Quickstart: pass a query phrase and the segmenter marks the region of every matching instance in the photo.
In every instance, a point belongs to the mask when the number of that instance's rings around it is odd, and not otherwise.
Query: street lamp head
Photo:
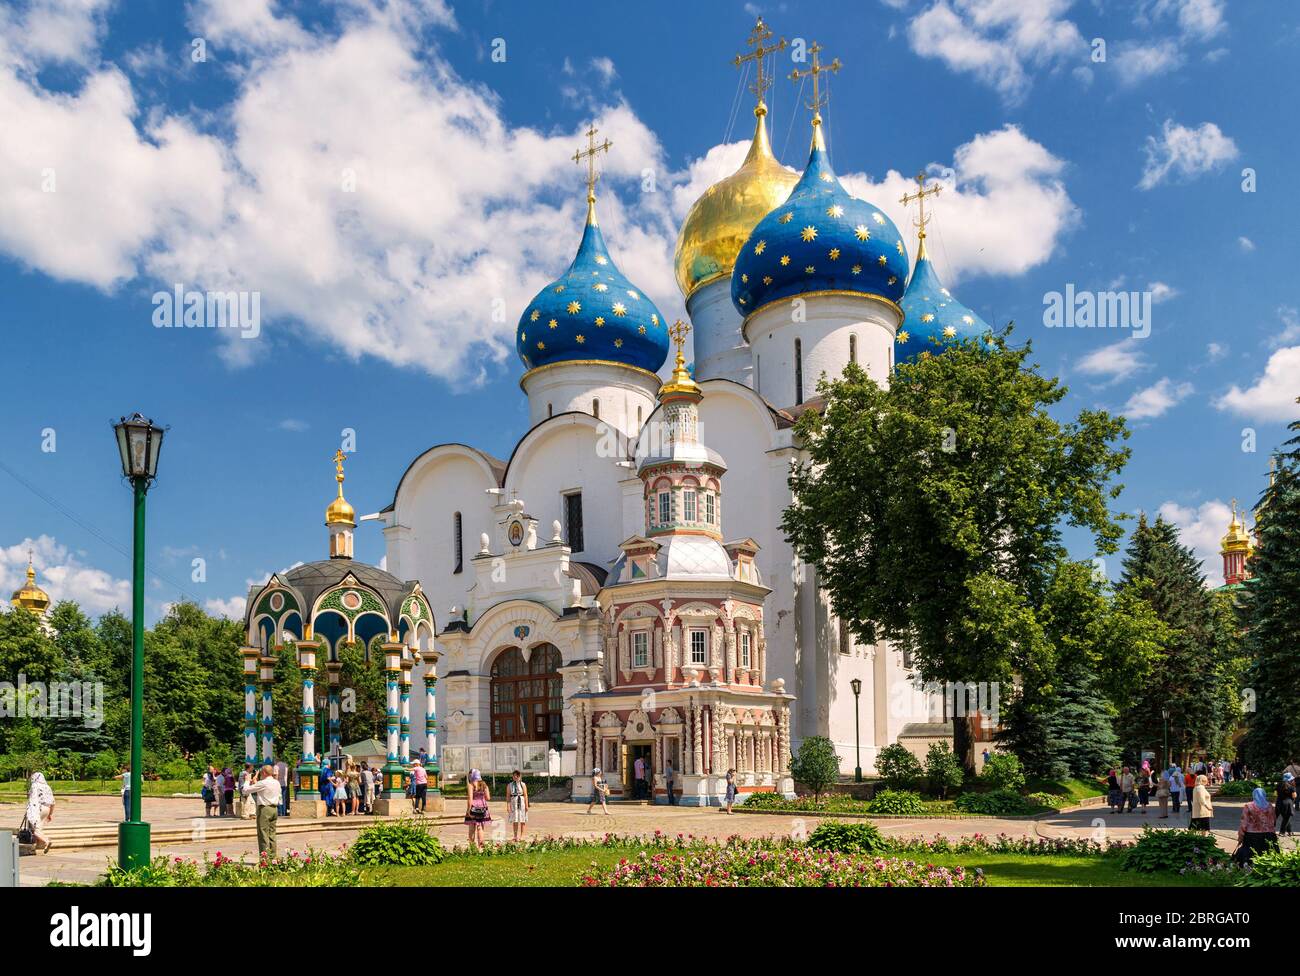
[[[1161,712],[1163,719],[1168,720],[1170,716],[1170,712],[1168,708],[1162,708]]]
[[[861,679],[855,678],[850,681],[851,690],[856,698],[861,694],[862,683]]]
[[[141,480],[152,482],[156,476],[159,455],[165,430],[140,414],[136,413],[128,417],[123,417],[114,427],[117,439],[124,477],[134,482]]]

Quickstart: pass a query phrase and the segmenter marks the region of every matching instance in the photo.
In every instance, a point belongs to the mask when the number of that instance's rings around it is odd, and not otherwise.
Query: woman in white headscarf
[[[52,817],[55,802],[53,793],[42,772],[33,772],[30,779],[26,817],[33,834],[36,848],[48,852],[52,846],[52,841],[42,832],[42,828]]]

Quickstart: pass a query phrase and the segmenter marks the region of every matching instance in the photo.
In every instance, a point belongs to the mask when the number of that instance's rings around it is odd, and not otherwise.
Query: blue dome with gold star
[[[745,317],[770,302],[813,292],[840,291],[876,296],[896,303],[903,295],[909,264],[905,245],[895,224],[873,205],[853,197],[839,182],[830,165],[820,129],[820,119],[815,119],[813,144],[807,168],[784,204],[772,211],[757,224],[737,257],[732,275],[732,300]]]
[[[946,344],[981,336],[989,332],[989,328],[982,318],[955,299],[939,280],[922,242],[917,262],[901,303],[905,318],[897,333],[895,362],[912,361],[924,351],[938,353]]]
[[[594,201],[589,201],[588,218],[579,249],[567,271],[537,294],[524,311],[517,328],[517,352],[527,369],[568,361],[593,360],[612,362],[657,372],[666,359],[669,345],[667,326],[658,308],[614,265],[594,216]]]

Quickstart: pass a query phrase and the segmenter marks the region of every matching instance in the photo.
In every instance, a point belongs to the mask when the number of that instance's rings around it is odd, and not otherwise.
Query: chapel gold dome
[[[14,607],[24,609],[36,615],[42,615],[49,607],[51,602],[47,593],[36,584],[34,567],[29,556],[29,565],[27,569],[25,585],[13,593],[11,602]]]
[[[684,297],[688,299],[703,284],[730,275],[737,255],[756,224],[770,212],[784,202],[799,179],[799,174],[778,163],[771,151],[765,122],[766,108],[761,103],[755,111],[756,125],[751,146],[743,164],[736,172],[712,186],[694,203],[680,230],[674,259],[677,282]]]

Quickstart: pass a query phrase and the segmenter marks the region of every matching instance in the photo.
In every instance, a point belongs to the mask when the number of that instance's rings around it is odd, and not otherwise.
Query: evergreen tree
[[[1264,776],[1276,776],[1287,763],[1300,759],[1300,720],[1296,717],[1300,701],[1300,420],[1288,428],[1298,435],[1286,442],[1291,450],[1280,457],[1277,473],[1266,492],[1257,515],[1260,543],[1251,563],[1254,576],[1242,600],[1246,627],[1245,648],[1248,656],[1247,685],[1253,696],[1254,710],[1247,713],[1248,730],[1244,745],[1247,761]]]

